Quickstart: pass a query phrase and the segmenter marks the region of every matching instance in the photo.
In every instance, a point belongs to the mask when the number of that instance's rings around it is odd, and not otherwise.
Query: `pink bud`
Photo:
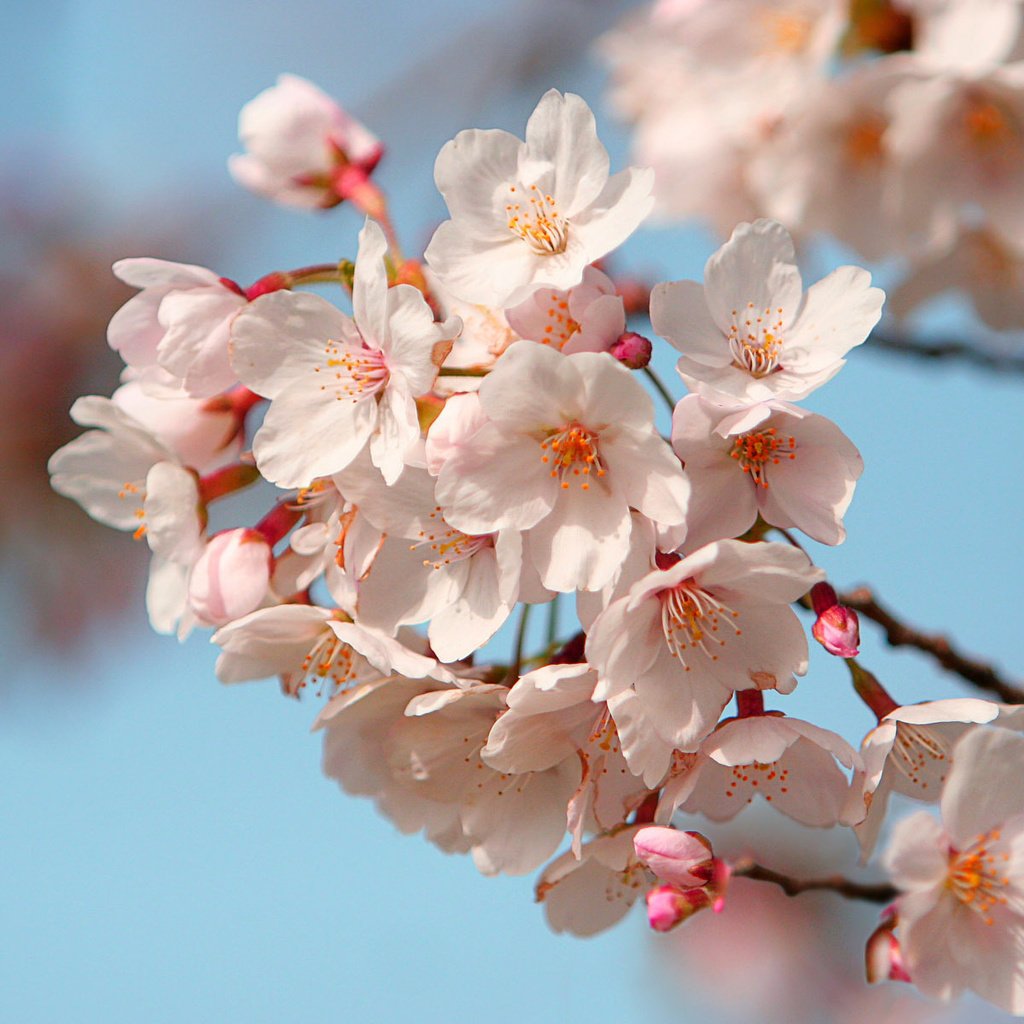
[[[189,583],[189,603],[199,619],[207,625],[224,625],[245,615],[259,607],[268,591],[272,558],[271,548],[262,534],[253,529],[241,528],[222,532],[211,538],[192,571]]]
[[[649,339],[634,332],[627,332],[622,334],[609,350],[611,355],[630,369],[642,369],[649,364],[652,352],[652,344]]]
[[[651,826],[639,830],[634,837],[634,846],[638,859],[645,864],[663,881],[685,889],[704,885],[712,876],[714,862],[709,841],[697,832],[687,832],[660,826]]]
[[[865,964],[867,981],[872,984],[885,980],[912,981],[904,964],[899,942],[893,933],[895,922],[892,918],[883,922],[868,939],[865,950]]]
[[[841,658],[853,658],[859,653],[859,620],[856,611],[838,603],[838,599],[834,589],[827,583],[822,582],[815,585],[811,592],[812,603],[817,619],[812,628],[812,635],[830,653]]]
[[[702,888],[681,889],[671,885],[662,885],[650,890],[646,895],[646,900],[649,924],[655,930],[662,932],[670,931],[695,913],[712,905],[712,897]]]

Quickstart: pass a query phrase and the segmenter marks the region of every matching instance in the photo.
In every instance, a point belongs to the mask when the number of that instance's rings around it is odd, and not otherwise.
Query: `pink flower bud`
[[[815,585],[811,591],[812,603],[817,619],[812,628],[812,635],[831,654],[844,658],[854,658],[859,652],[859,620],[856,611],[838,603],[838,599],[834,589],[827,583],[822,582]]]
[[[268,590],[272,560],[271,548],[262,534],[253,529],[241,528],[221,532],[210,539],[202,555],[193,568],[189,583],[189,603],[201,622],[210,625],[223,625],[242,617],[260,606]]]
[[[634,332],[627,332],[622,334],[609,350],[611,355],[630,369],[642,369],[649,364],[652,352],[652,344],[649,339]]]
[[[646,896],[649,925],[655,930],[662,932],[670,931],[698,911],[712,906],[713,899],[704,888],[681,889],[672,885],[661,885],[649,891]]]
[[[894,920],[889,918],[879,926],[868,939],[865,950],[865,964],[867,981],[872,984],[885,980],[912,981],[903,961],[899,942],[893,934]]]
[[[709,841],[699,833],[680,831],[672,828],[651,826],[639,830],[634,837],[634,846],[637,857],[653,871],[662,881],[686,889],[697,886],[702,886],[711,879],[713,868],[713,856]]]

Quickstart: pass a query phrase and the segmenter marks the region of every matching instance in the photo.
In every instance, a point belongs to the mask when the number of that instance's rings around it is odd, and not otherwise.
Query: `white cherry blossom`
[[[653,174],[632,168],[609,177],[609,155],[598,139],[593,114],[581,97],[551,90],[544,95],[527,123],[525,143],[504,130],[464,130],[442,148],[435,165],[435,180],[453,218],[439,226],[425,253],[426,262],[448,291],[466,301],[502,308],[521,301],[532,288],[543,285],[565,290],[581,282],[585,267],[625,241],[649,212]]]
[[[954,762],[941,796],[942,825],[924,811],[898,823],[883,862],[901,896],[894,902],[902,960],[915,985],[926,995],[947,1001],[968,988],[1010,1014],[1024,1016],[1024,792],[1020,785],[1020,769],[1024,759],[1024,737],[998,727],[972,729],[953,749]]]
[[[775,221],[762,220],[738,226],[729,241],[706,262],[704,286],[691,280],[657,284],[651,294],[651,316],[654,329],[682,353],[677,369],[688,387],[714,403],[753,404],[774,399],[799,400],[833,377],[844,364],[849,349],[862,343],[879,319],[884,296],[881,290],[870,286],[869,272],[853,266],[842,266],[804,292],[790,235]]]
[[[853,497],[855,484],[864,466],[857,449],[831,421],[785,403],[772,402],[735,414],[708,403],[696,395],[688,395],[678,404],[673,415],[672,447],[684,463],[693,488],[687,519],[687,547],[694,548],[715,539],[737,537],[753,526],[758,516],[776,527],[798,527],[814,539],[827,544],[840,544],[846,535],[841,518]]]
[[[360,235],[353,296],[354,321],[320,296],[279,291],[258,298],[235,319],[232,331],[234,365],[241,379],[254,391],[271,399],[270,407],[252,445],[262,475],[283,488],[299,487],[347,467],[368,443],[372,460],[390,483],[397,479],[421,436],[414,397],[428,392],[461,324],[456,317],[438,325],[420,291],[406,284],[389,288],[384,260],[388,245],[378,224],[368,220]]]
[[[436,494],[447,523],[468,534],[477,535],[509,528],[528,532],[529,553],[545,587],[557,591],[600,589],[616,576],[629,545],[631,506],[660,524],[682,524],[690,490],[678,461],[654,431],[651,399],[629,371],[604,354],[582,353],[567,357],[548,347],[520,341],[511,347],[479,388],[479,410],[487,420],[454,448],[440,467]]]
[[[789,604],[807,592],[822,575],[801,552],[787,545],[726,540],[710,544],[664,569],[658,568],[635,583],[625,596],[613,602],[592,624],[586,643],[587,661],[597,669],[601,681],[594,698],[607,699],[633,688],[651,724],[664,741],[680,749],[695,750],[712,729],[734,691],[752,687],[790,693],[807,667],[808,649],[804,630]]]

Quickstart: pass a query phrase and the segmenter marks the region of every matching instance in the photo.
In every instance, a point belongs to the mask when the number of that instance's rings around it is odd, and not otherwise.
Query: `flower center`
[[[995,851],[991,847],[999,842],[1001,835],[1000,828],[995,828],[977,837],[970,847],[963,851],[951,850],[946,885],[963,904],[981,915],[986,924],[991,925],[993,921],[990,911],[998,905],[1005,905],[1009,900],[999,891],[1009,884],[1009,877],[1000,873],[998,865],[1006,865],[1010,858],[1009,852],[1003,850]]]
[[[537,255],[551,255],[564,253],[568,240],[568,222],[559,215],[556,203],[552,196],[541,192],[537,185],[533,184],[526,188],[509,185],[510,198],[505,208],[508,219],[507,224],[510,231],[525,241]]]
[[[568,314],[568,302],[564,293],[552,291],[548,294],[549,302],[545,312],[547,321],[543,330],[543,336],[538,339],[541,343],[555,347],[561,351],[572,336],[580,330],[580,324]]]
[[[423,564],[437,570],[452,564],[472,557],[482,549],[493,546],[494,538],[492,534],[478,535],[470,535],[453,528],[442,518],[440,507],[436,507],[429,517],[437,522],[426,530],[419,531],[419,540],[409,545],[411,551],[425,546],[431,552],[431,556],[424,559]]]
[[[865,167],[879,162],[883,155],[882,139],[886,129],[885,120],[875,115],[866,115],[848,127],[844,141],[844,151],[848,162],[858,167]]]
[[[118,493],[118,498],[123,501],[137,503],[133,513],[139,524],[133,533],[133,538],[140,541],[148,531],[144,521],[145,515],[144,504],[146,497],[146,491],[142,482],[125,482]]]
[[[951,765],[950,744],[934,730],[899,722],[892,750],[893,763],[905,778],[917,789],[926,790],[931,786],[937,794],[945,779],[946,773]]]
[[[358,348],[346,342],[329,340],[324,348],[325,360],[323,365],[315,367],[315,372],[323,375],[320,391],[332,390],[338,401],[348,400],[355,402],[375,395],[385,387],[390,376],[382,352],[365,346]]]
[[[348,644],[343,641],[328,627],[319,636],[303,660],[299,671],[285,676],[285,689],[289,696],[296,696],[311,683],[317,686],[317,697],[322,696],[326,689],[332,696],[354,681],[358,681],[370,667],[363,657]]]
[[[781,766],[778,761],[767,763],[755,762],[732,767],[727,777],[728,781],[725,788],[725,796],[733,798],[746,796],[746,803],[752,803],[754,794],[759,792],[767,802],[772,802],[775,796],[785,796],[789,791],[788,785],[790,770]]]
[[[601,478],[607,472],[599,454],[598,435],[575,423],[547,436],[540,444],[542,462],[551,466],[550,476],[559,478],[562,489],[569,489],[570,483],[575,477],[579,482],[582,490],[589,490],[591,474]]]
[[[659,594],[662,604],[662,628],[670,653],[682,663],[685,671],[691,671],[691,665],[687,663],[694,656],[691,652],[700,651],[713,662],[718,660],[719,650],[726,645],[727,635],[723,636],[721,627],[724,622],[737,637],[743,634],[735,620],[739,618],[739,613],[729,608],[715,597],[695,584],[693,580],[687,580]]]
[[[759,311],[751,301],[742,314],[737,310],[732,310],[732,324],[729,330],[728,341],[735,365],[759,378],[766,376],[778,368],[778,359],[783,343],[781,335],[783,323],[781,306],[773,312],[769,307]]]
[[[966,129],[971,141],[980,147],[990,147],[1007,142],[1012,133],[1011,123],[1004,112],[992,101],[982,97],[975,97],[970,100],[964,115]]]
[[[794,11],[778,11],[763,7],[759,13],[768,39],[766,49],[769,53],[774,52],[795,55],[801,53],[806,47],[811,36],[812,22],[809,17]]]
[[[790,460],[796,460],[796,452],[795,437],[779,437],[776,428],[772,427],[762,431],[748,433],[736,439],[729,454],[733,459],[737,460],[743,472],[749,474],[756,484],[766,489],[769,487],[766,475],[768,464],[779,465],[785,456]]]

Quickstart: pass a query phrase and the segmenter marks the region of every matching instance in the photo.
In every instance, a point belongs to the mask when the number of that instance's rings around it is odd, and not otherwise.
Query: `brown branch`
[[[1007,703],[1024,704],[1024,688],[1007,680],[990,664],[963,654],[944,636],[921,632],[900,621],[887,609],[879,604],[868,587],[861,587],[839,595],[839,601],[881,626],[889,645],[894,647],[909,646],[932,656],[942,667],[978,687],[991,692]]]
[[[990,371],[1009,372],[1024,374],[1024,359],[1020,354],[995,350],[981,344],[950,340],[940,341],[922,341],[905,335],[874,332],[868,337],[867,348],[902,355],[907,355],[933,362],[955,360],[961,360]]]
[[[814,891],[831,891],[847,899],[881,903],[893,902],[899,891],[887,883],[858,883],[839,875],[816,879],[797,879],[752,862],[740,862],[732,871],[733,877],[745,877],[778,885],[786,895],[793,897],[805,892]]]

